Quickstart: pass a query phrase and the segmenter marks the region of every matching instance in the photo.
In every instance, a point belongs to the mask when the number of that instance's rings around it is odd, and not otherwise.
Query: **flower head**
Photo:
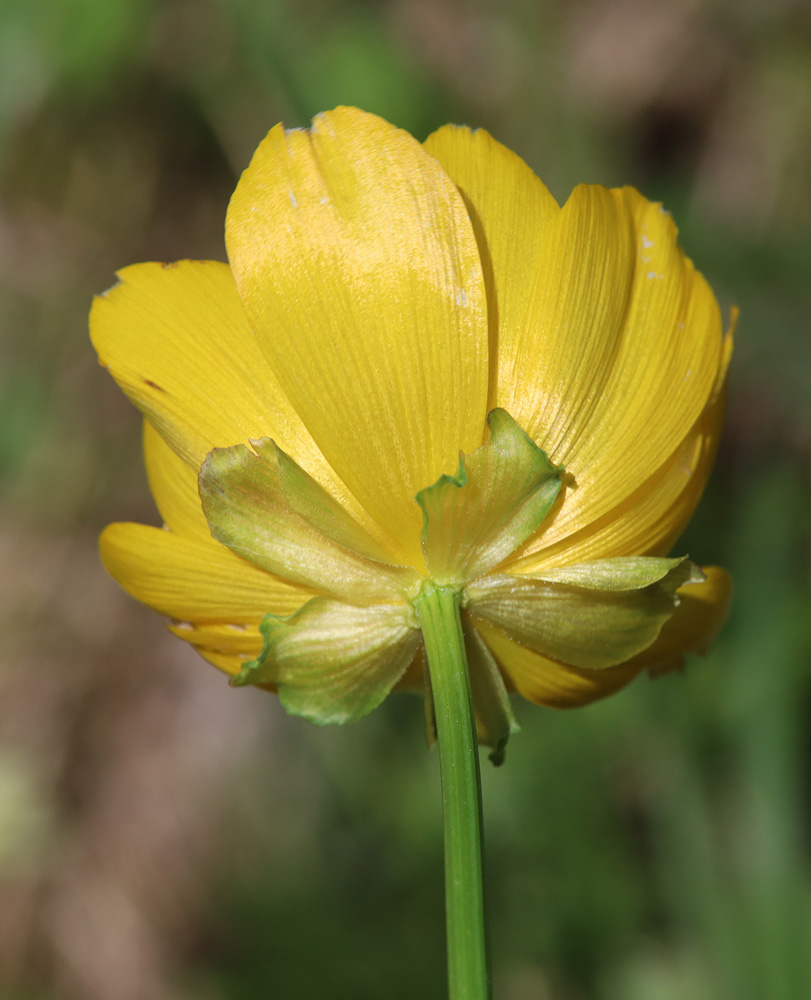
[[[378,118],[347,107],[318,116],[309,130],[273,128],[234,191],[225,226],[229,263],[188,261],[130,266],[93,306],[90,331],[101,361],[144,415],[144,446],[150,485],[166,530],[137,524],[111,524],[101,538],[105,567],[132,595],[173,620],[170,628],[238,682],[272,686],[290,711],[320,722],[345,722],[371,711],[393,688],[422,687],[421,635],[412,604],[427,580],[458,591],[480,738],[500,748],[512,727],[508,691],[554,707],[583,704],[618,689],[644,668],[667,669],[708,642],[725,617],[730,585],[725,571],[666,556],[695,507],[709,474],[720,429],[725,375],[731,348],[712,291],[680,249],[671,216],[630,188],[577,187],[562,208],[525,164],[484,132],[446,125],[422,144]]]

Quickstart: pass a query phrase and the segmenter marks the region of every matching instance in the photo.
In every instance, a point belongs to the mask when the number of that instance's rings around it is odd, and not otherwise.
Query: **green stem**
[[[481,790],[477,739],[471,701],[467,662],[459,612],[459,597],[451,588],[426,583],[415,603],[423,634],[432,688],[440,761],[444,821],[446,908],[449,1000],[489,1000],[491,995],[487,968],[482,878]]]

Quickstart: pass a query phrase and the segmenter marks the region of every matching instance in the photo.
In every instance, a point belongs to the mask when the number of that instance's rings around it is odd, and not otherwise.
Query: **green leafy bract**
[[[490,434],[488,440],[469,456],[461,456],[456,476],[443,475],[431,486],[419,492],[415,498],[424,513],[422,545],[428,571],[434,581],[441,585],[460,585],[487,572],[501,562],[535,532],[551,508],[560,490],[562,467],[555,467],[505,410],[494,408],[487,417]]]

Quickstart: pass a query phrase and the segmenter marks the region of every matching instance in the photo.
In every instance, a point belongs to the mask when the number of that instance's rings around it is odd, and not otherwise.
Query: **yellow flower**
[[[669,669],[688,651],[702,650],[725,618],[730,588],[726,572],[664,557],[690,517],[707,480],[719,434],[730,347],[713,293],[680,249],[671,216],[633,190],[582,185],[561,208],[527,165],[484,132],[446,125],[422,144],[380,119],[350,107],[319,115],[309,130],[274,128],[260,146],[232,196],[225,227],[229,264],[193,261],[129,266],[93,306],[90,331],[101,362],[143,413],[147,476],[166,530],[137,524],[112,524],[100,538],[103,563],[129,594],[173,620],[169,628],[239,682],[272,686],[290,710],[319,722],[352,720],[375,707],[393,689],[423,685],[421,635],[412,604],[427,578],[459,592],[479,736],[499,747],[512,726],[507,692],[550,706],[581,705],[621,688],[643,668]]]

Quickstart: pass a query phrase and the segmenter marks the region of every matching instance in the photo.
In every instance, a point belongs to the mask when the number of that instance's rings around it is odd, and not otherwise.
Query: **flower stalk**
[[[415,602],[424,640],[432,692],[440,759],[444,825],[447,946],[449,1000],[489,1000],[491,994],[487,963],[483,902],[481,785],[475,721],[473,713],[466,655],[459,610],[459,595],[454,589],[427,582]]]

